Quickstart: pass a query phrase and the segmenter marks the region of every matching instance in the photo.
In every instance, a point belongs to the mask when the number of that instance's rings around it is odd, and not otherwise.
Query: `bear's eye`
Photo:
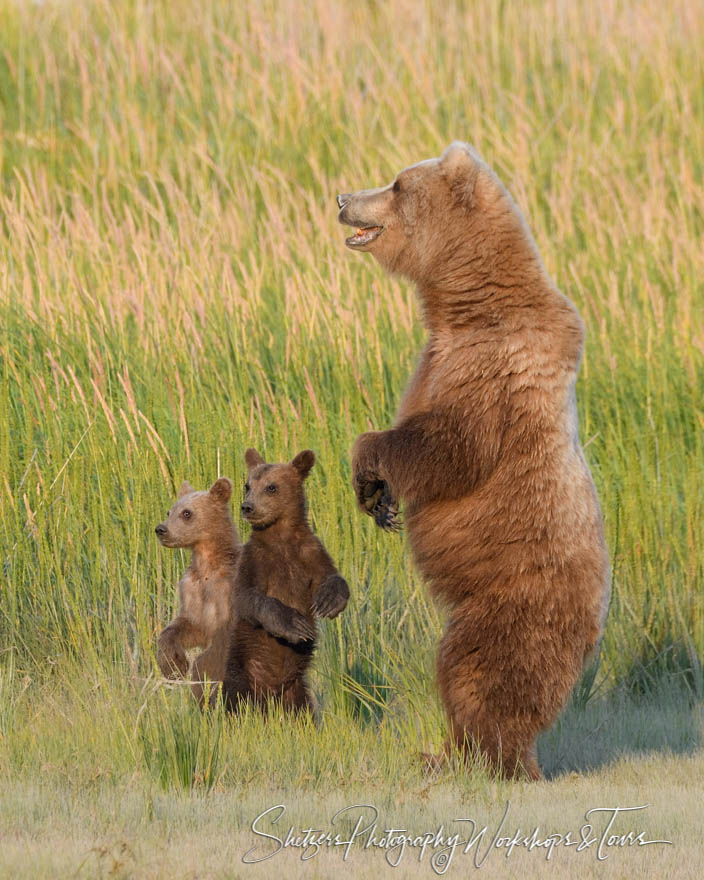
[[[191,518],[192,516],[192,511],[188,509],[184,509],[181,514],[182,518],[186,519],[187,520]]]
[[[274,484],[270,484],[266,487],[265,491],[269,494],[275,494],[277,491],[277,486]]]
[[[398,179],[394,181],[392,189],[394,193],[398,193],[401,191],[401,187],[400,183]]]

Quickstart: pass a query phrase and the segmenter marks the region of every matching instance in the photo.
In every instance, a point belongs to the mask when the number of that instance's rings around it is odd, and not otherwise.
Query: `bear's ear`
[[[186,495],[194,492],[195,490],[188,481],[184,480],[179,490],[178,495],[178,499]]]
[[[232,493],[232,483],[227,477],[221,477],[210,487],[209,494],[214,500],[225,505],[230,498]]]
[[[472,207],[474,190],[479,170],[478,156],[475,150],[467,143],[456,141],[447,147],[440,158],[440,166],[458,200],[467,207]]]
[[[291,466],[295,468],[300,474],[303,479],[307,477],[315,462],[315,456],[312,450],[304,450],[296,455],[291,462]]]
[[[248,448],[245,453],[245,461],[247,466],[250,470],[260,465],[266,463],[264,459],[254,448]]]

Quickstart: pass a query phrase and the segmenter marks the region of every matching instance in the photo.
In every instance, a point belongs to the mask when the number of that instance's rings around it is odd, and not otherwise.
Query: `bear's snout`
[[[241,506],[241,511],[244,516],[251,515],[254,511],[254,505],[250,502],[243,502]]]
[[[157,525],[155,529],[157,536],[162,537],[167,534],[167,527],[164,523],[160,523],[162,524]]]
[[[336,198],[337,204],[339,209],[343,208],[351,198],[351,194],[347,193],[338,194]]]

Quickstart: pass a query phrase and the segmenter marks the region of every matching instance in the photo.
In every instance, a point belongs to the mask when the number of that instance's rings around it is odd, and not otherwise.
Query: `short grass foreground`
[[[491,852],[482,868],[487,876],[704,876],[700,825],[704,627],[704,247],[704,60],[704,8],[696,0],[587,2],[301,2],[0,2],[0,839],[0,876],[190,877],[371,875],[393,857],[381,847],[326,848],[306,862],[294,848],[247,867],[242,855],[277,845],[249,827],[260,812],[282,803],[288,811],[273,828],[328,828],[337,809],[375,804],[381,825],[425,833],[464,817],[495,830],[509,801],[505,829],[578,834],[589,808],[650,806],[615,818],[615,834],[672,840],[672,845],[613,845],[602,862],[593,845]],[[614,572],[614,596],[598,669],[590,670],[559,723],[540,740],[540,759],[550,781],[533,786],[492,781],[478,764],[424,778],[417,755],[440,746],[446,731],[433,686],[433,656],[443,623],[412,567],[403,535],[384,535],[356,512],[349,483],[349,450],[357,432],[388,425],[424,337],[413,290],[344,248],[334,194],[387,182],[405,165],[440,152],[454,138],[470,139],[500,174],[528,217],[549,271],[582,312],[589,335],[578,390],[581,433],[603,507]],[[160,548],[153,533],[184,477],[201,489],[222,473],[243,484],[243,450],[252,444],[273,461],[310,446],[319,457],[308,484],[313,525],[353,589],[351,604],[338,620],[323,623],[312,683],[320,706],[317,721],[199,713],[185,688],[156,678],[155,635],[170,618],[185,555]],[[475,871],[473,852],[434,862],[408,847],[398,876]]]

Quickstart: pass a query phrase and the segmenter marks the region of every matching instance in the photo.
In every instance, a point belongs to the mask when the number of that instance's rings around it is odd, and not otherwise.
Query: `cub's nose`
[[[158,536],[162,537],[167,534],[167,529],[166,525],[162,523],[156,526],[155,531]]]
[[[243,502],[241,506],[241,510],[242,514],[246,516],[251,514],[254,510],[254,505],[249,502]]]
[[[352,194],[344,193],[342,194],[338,194],[336,198],[338,207],[341,210],[349,200]]]

